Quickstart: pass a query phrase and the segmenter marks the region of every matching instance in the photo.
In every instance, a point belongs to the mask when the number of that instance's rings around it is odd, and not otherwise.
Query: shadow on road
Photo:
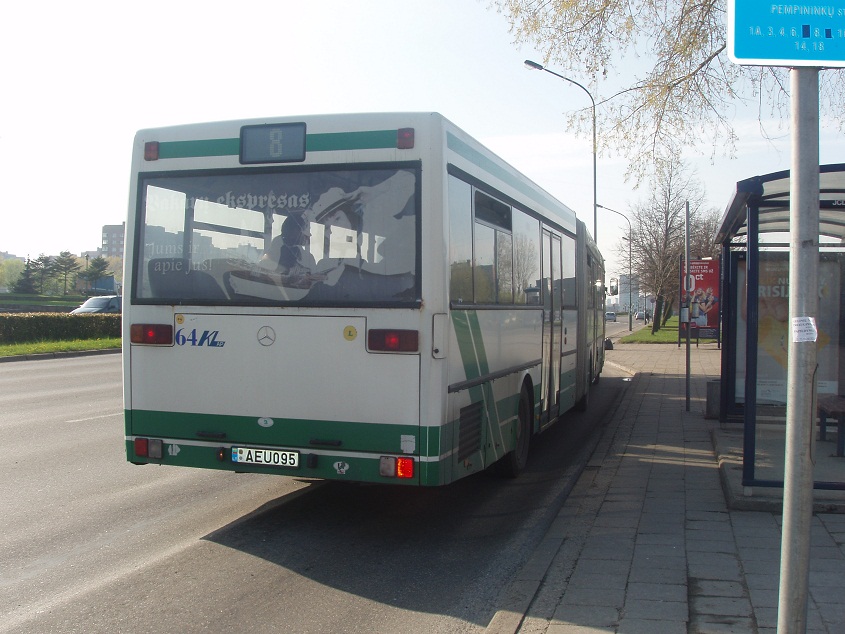
[[[430,489],[325,482],[288,501],[282,498],[207,536],[206,540],[277,565],[280,577],[299,576],[326,587],[373,602],[409,611],[449,616],[485,626],[493,614],[496,597],[538,544],[587,460],[604,425],[629,384],[609,368],[591,396],[591,408],[586,414],[570,413],[534,441],[527,471],[515,481],[484,472],[442,488]],[[291,587],[281,600],[294,602],[311,600]]]

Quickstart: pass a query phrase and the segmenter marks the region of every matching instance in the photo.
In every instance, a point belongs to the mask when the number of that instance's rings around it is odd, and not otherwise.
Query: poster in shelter
[[[790,331],[789,326],[789,265],[788,252],[761,253],[758,290],[757,361],[757,404],[785,405],[787,390],[787,367]],[[839,260],[823,260],[819,263],[819,313],[816,321],[818,332],[816,344],[818,368],[817,377],[818,393],[839,394],[839,338],[841,269]],[[747,313],[746,276],[746,262],[741,260],[738,265],[736,339],[737,345],[736,402],[744,402],[746,355]]]

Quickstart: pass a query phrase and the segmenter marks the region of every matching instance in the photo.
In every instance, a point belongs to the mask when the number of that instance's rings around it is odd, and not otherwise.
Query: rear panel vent
[[[458,460],[461,461],[468,458],[481,449],[481,442],[483,403],[479,402],[460,409]]]

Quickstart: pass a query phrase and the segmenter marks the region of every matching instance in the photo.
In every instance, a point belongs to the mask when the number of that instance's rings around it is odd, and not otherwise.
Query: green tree
[[[36,285],[37,279],[35,271],[32,266],[31,260],[27,259],[27,261],[22,272],[12,288],[13,292],[23,294],[38,294],[38,290]]]
[[[8,258],[0,261],[0,288],[12,288],[17,281],[25,267],[25,263],[19,259],[15,258]]]
[[[656,168],[655,160],[679,155],[681,148],[710,145],[713,152],[733,152],[736,139],[732,118],[740,102],[757,108],[761,120],[773,113],[785,121],[789,104],[787,68],[738,66],[727,58],[726,0],[555,0],[494,0],[495,7],[507,17],[517,42],[533,45],[541,52],[544,62],[552,64],[562,73],[589,85],[601,113],[597,120],[599,140],[616,149],[629,159],[629,174],[640,177]],[[838,70],[827,70],[821,77],[820,105],[840,130],[845,128],[845,74]],[[592,120],[588,111],[580,111],[569,120],[571,128],[579,132],[591,132]]]
[[[66,295],[67,291],[69,277],[80,270],[81,266],[76,256],[68,251],[63,251],[53,259],[53,270],[59,278],[63,279],[63,294]]]
[[[87,269],[78,275],[80,278],[87,281],[89,287],[96,287],[101,278],[106,277],[109,266],[109,262],[103,256],[98,256],[90,261]]]
[[[52,258],[42,253],[37,259],[31,262],[32,268],[36,275],[38,282],[38,291],[41,295],[45,293],[45,285],[54,275],[52,266],[53,262]]]

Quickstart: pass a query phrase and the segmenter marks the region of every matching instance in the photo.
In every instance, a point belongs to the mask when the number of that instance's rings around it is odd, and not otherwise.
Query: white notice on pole
[[[818,331],[816,327],[815,318],[804,316],[802,317],[796,317],[792,318],[792,342],[817,342]]]

